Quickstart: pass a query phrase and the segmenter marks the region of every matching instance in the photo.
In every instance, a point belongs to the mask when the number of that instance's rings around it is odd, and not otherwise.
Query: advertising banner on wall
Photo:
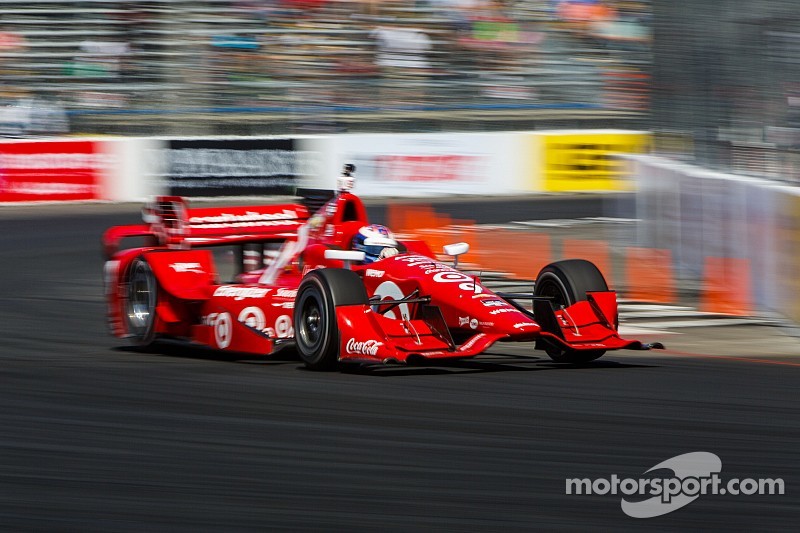
[[[647,152],[651,136],[645,132],[617,130],[585,130],[583,131],[543,131],[529,134],[529,145],[526,153],[530,154],[528,189],[552,192],[593,191],[624,191],[631,190],[633,185],[627,178],[625,164],[617,157],[621,154],[634,154]]]
[[[477,194],[504,194],[516,190],[518,152],[512,142],[513,135],[505,134],[351,134],[322,138],[301,140],[301,147],[322,155],[323,167],[327,172],[313,185],[322,188],[333,188],[337,173],[346,162],[356,164],[355,193],[364,196],[411,196]]]
[[[203,197],[208,196],[229,196],[293,194],[300,178],[315,171],[315,155],[296,151],[294,140],[277,138],[208,138],[166,140],[164,146],[153,159],[157,162],[150,171],[153,178],[161,183],[163,189],[174,195]]]
[[[113,155],[103,152],[102,141],[88,140],[58,140],[56,141],[10,141],[0,143],[0,202],[76,201],[85,200],[103,199],[103,176],[107,169],[113,165]]]

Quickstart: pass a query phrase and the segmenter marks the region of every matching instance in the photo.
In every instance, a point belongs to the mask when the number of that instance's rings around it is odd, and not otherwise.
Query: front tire
[[[153,342],[155,335],[156,308],[158,297],[158,284],[150,266],[144,258],[136,258],[130,266],[127,282],[127,293],[125,315],[128,334],[139,346],[148,346]]]
[[[294,311],[295,341],[299,355],[307,367],[314,370],[332,370],[337,366],[339,355],[340,341],[335,307],[349,305],[368,304],[368,297],[363,283],[360,277],[350,270],[336,269],[331,268],[314,270],[305,276],[298,289]]]
[[[586,292],[596,291],[608,291],[608,286],[600,270],[591,262],[580,259],[572,259],[552,263],[544,267],[537,276],[534,288],[534,296],[548,297],[556,310],[568,307],[580,301],[587,300]],[[546,348],[546,353],[554,362],[578,364],[590,362],[602,356],[606,350],[572,350],[550,345]]]

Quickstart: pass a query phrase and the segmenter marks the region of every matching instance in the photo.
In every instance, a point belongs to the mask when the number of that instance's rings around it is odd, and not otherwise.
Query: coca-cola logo
[[[346,352],[349,354],[357,354],[375,356],[377,355],[378,349],[383,343],[375,340],[357,341],[353,338],[350,338],[346,344]]]

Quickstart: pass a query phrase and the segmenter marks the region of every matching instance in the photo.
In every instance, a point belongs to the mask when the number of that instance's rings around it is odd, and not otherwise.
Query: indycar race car
[[[535,349],[543,350],[556,362],[583,363],[596,359],[609,350],[663,348],[659,343],[647,344],[619,337],[616,296],[592,262],[576,259],[554,262],[541,269],[530,292],[511,294],[490,291],[477,276],[458,271],[458,257],[469,249],[465,242],[444,246],[444,254],[454,259],[443,263],[422,240],[396,240],[386,227],[369,224],[363,202],[345,187],[339,191],[299,190],[302,201],[279,205],[189,208],[184,198],[160,196],[143,209],[144,224],[109,228],[103,235],[105,284],[110,332],[144,346],[160,338],[181,339],[220,350],[266,355],[293,345],[307,368],[332,370],[341,362],[391,364],[412,364],[477,356],[498,341],[535,341]],[[235,267],[223,283],[217,258],[221,249],[226,247]],[[123,248],[124,241],[137,240],[137,247]]]

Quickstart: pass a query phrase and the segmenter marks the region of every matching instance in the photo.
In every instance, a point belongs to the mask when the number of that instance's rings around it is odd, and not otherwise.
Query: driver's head
[[[361,227],[353,240],[352,249],[365,252],[365,256],[364,265],[381,259],[398,254],[397,243],[392,234],[385,226],[373,224]]]

